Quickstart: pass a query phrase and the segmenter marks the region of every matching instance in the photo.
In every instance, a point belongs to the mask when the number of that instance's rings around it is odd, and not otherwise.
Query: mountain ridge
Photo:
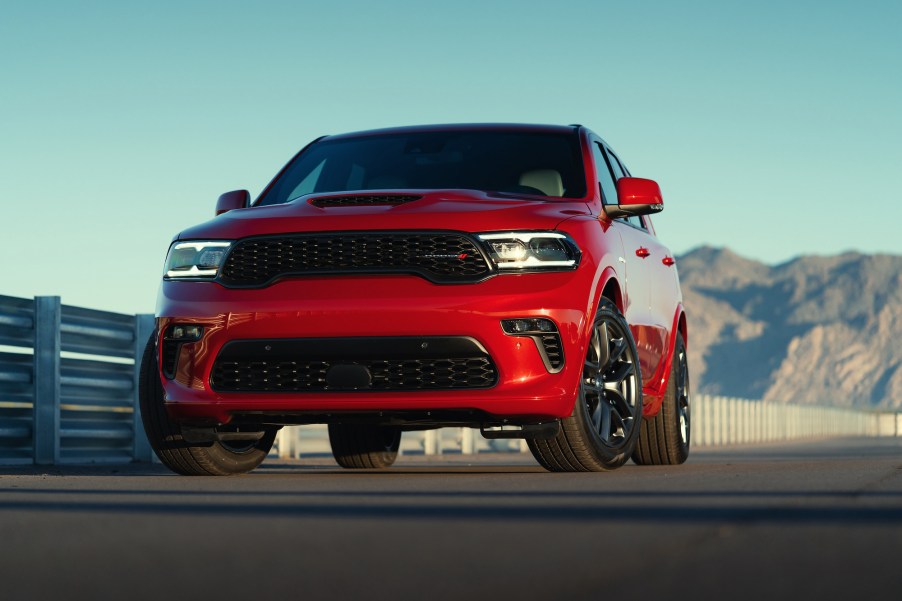
[[[902,338],[902,256],[886,254],[866,254],[852,251],[834,255],[804,255],[773,266],[740,256],[728,248],[702,246],[677,257],[689,330],[689,359],[696,392],[762,399],[774,402],[899,409],[902,405],[902,346],[896,342]]]

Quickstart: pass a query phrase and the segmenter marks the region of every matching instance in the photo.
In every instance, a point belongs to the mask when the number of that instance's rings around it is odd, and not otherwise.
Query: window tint
[[[581,199],[585,194],[585,177],[578,135],[557,133],[472,130],[451,130],[402,133],[326,139],[311,146],[295,159],[259,201],[258,205],[279,204],[311,192],[337,192],[353,190],[409,189],[463,189]]]
[[[643,229],[647,229],[642,221],[641,217],[637,216],[630,216],[625,218],[626,221],[632,225],[636,226],[638,228]]]
[[[628,171],[623,163],[616,154],[615,154],[608,148],[607,151],[612,160],[614,164],[616,164],[620,171],[622,175],[620,176],[630,176]]]
[[[604,197],[604,204],[616,204],[617,200],[616,186],[615,181],[625,176],[622,166],[616,156],[606,148],[603,151],[601,145],[596,143],[593,147],[595,154],[596,168]],[[617,219],[644,230],[647,230],[641,218],[637,216],[630,216]],[[609,201],[609,198],[614,200]]]
[[[609,149],[605,149],[608,161],[609,164],[614,174],[615,181],[620,178],[624,176],[622,168],[618,160]]]
[[[595,161],[597,179],[601,187],[604,204],[617,204],[617,195],[616,188],[613,177],[600,145],[596,143],[593,145],[594,163]]]
[[[322,171],[325,161],[324,159],[310,171],[297,185],[288,195],[289,200],[314,192],[316,184]]]
[[[615,174],[615,178],[619,179],[628,175],[627,171],[618,158],[609,148],[604,148],[610,165]],[[647,230],[644,220],[638,216],[631,216],[623,218],[623,220],[636,227],[642,229]]]

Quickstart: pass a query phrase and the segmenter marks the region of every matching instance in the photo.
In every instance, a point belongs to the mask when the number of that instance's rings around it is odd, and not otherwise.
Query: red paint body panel
[[[595,180],[589,130],[579,129],[589,195],[579,199],[534,197],[456,189],[396,191],[423,196],[419,201],[396,205],[319,208],[309,203],[307,197],[283,204],[230,210],[177,236],[179,240],[235,240],[250,236],[307,232],[414,231],[507,232],[529,230],[556,231],[569,235],[583,254],[576,270],[497,275],[475,284],[436,284],[416,275],[333,275],[283,278],[264,288],[230,289],[215,282],[163,280],[157,304],[158,332],[163,332],[171,323],[204,325],[203,339],[182,345],[174,379],[163,378],[169,414],[178,419],[227,423],[235,412],[477,410],[517,422],[543,421],[570,415],[576,399],[593,316],[603,290],[614,288],[622,312],[630,323],[640,354],[647,417],[659,412],[671,364],[675,338],[672,334],[684,315],[675,268],[662,262],[671,253],[655,239],[653,227],[639,235],[605,216]],[[490,389],[386,392],[216,393],[210,386],[210,375],[216,355],[229,340],[352,337],[362,336],[469,336],[481,343],[497,366],[498,383]],[[503,318],[548,317],[560,328],[565,364],[559,373],[551,373],[531,339],[506,335],[499,324]],[[640,243],[648,258],[637,258],[635,243]],[[574,129],[549,127],[553,131]]]

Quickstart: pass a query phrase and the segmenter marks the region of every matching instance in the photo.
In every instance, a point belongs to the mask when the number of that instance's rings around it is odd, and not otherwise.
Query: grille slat
[[[437,282],[476,282],[489,275],[490,269],[486,260],[474,242],[465,235],[450,233],[341,233],[337,234],[299,234],[243,239],[234,245],[223,266],[219,279],[225,286],[263,286],[281,277],[320,274],[353,273],[412,273]]]

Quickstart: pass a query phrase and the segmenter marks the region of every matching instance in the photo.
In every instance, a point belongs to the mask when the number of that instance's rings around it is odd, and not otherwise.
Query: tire
[[[638,353],[627,323],[615,305],[606,299],[602,299],[594,320],[578,394],[571,416],[561,420],[561,429],[555,438],[548,440],[526,440],[535,459],[546,469],[553,472],[608,471],[622,466],[632,454],[638,439],[639,425],[642,414],[642,392]]]
[[[348,469],[378,469],[391,467],[397,458],[402,432],[398,427],[363,424],[329,424],[328,429],[329,438],[333,456],[340,467]]]
[[[670,376],[662,406],[657,416],[642,421],[639,442],[633,455],[634,462],[640,465],[675,465],[684,463],[689,455],[691,435],[691,422],[688,368],[685,345],[681,335],[677,334]]]
[[[162,463],[177,474],[196,476],[225,476],[246,473],[259,466],[266,457],[275,442],[276,429],[268,429],[262,432],[262,437],[257,441],[189,443],[184,440],[180,424],[169,417],[164,405],[164,393],[158,368],[155,342],[153,335],[146,345],[142,359],[139,380],[139,405],[145,432],[152,448]]]

